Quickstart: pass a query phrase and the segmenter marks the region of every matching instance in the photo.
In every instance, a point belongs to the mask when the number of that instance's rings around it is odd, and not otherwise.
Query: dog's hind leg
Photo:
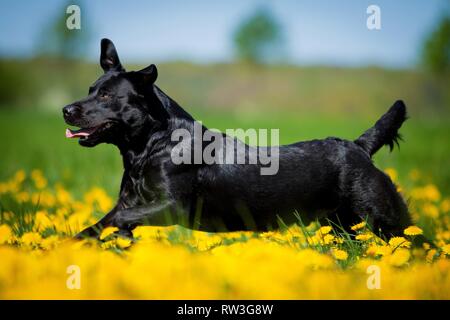
[[[354,233],[351,229],[351,226],[361,221],[357,214],[354,214],[352,210],[348,201],[342,201],[337,209],[320,220],[321,225],[328,224],[334,228],[338,233],[344,232],[344,231],[351,234]]]

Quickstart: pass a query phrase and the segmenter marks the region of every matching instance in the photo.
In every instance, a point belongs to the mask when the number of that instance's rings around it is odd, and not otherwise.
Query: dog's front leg
[[[179,220],[177,216],[172,202],[163,202],[165,203],[154,204],[132,208],[122,209],[115,208],[94,225],[85,229],[75,236],[76,239],[92,238],[97,238],[103,229],[110,226],[119,228],[118,234],[123,236],[132,237],[132,230],[139,225],[146,224],[156,226],[166,226],[176,224]]]
[[[179,222],[179,217],[172,202],[164,202],[162,203],[154,204],[132,208],[118,210],[112,218],[111,224],[114,226],[119,228],[119,232],[123,230],[131,231],[132,230],[139,225],[166,226],[175,224]]]
[[[111,226],[111,223],[118,210],[117,206],[116,206],[99,221],[95,224],[83,230],[76,235],[75,238],[80,240],[86,238],[97,238],[101,232],[105,227]]]

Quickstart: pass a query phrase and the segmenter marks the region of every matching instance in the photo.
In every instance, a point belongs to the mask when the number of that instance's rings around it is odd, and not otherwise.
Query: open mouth
[[[80,138],[80,142],[86,140],[90,137],[95,135],[96,136],[101,133],[105,130],[110,128],[111,127],[113,123],[110,121],[104,123],[94,127],[85,128],[81,128],[77,130],[72,130],[74,129],[67,128],[65,134],[67,138]]]
[[[85,139],[95,132],[97,131],[97,129],[101,126],[96,126],[98,127],[86,128],[82,128],[78,130],[73,130],[69,128],[67,128],[65,134],[67,138],[81,138]]]

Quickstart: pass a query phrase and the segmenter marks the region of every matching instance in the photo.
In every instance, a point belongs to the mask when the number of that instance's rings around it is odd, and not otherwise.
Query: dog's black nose
[[[69,117],[72,116],[78,111],[79,107],[75,105],[68,105],[63,108],[63,114],[65,117]]]

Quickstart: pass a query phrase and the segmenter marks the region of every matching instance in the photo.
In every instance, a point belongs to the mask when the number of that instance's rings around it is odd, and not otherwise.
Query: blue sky
[[[388,67],[400,68],[413,66],[418,60],[419,51],[424,38],[444,13],[449,11],[448,0],[373,0],[369,1],[361,0],[332,1],[318,0],[303,1],[299,0],[229,0],[225,1],[205,0],[124,1],[114,0],[79,1],[82,14],[88,17],[90,24],[86,27],[91,35],[91,41],[85,51],[88,59],[97,60],[99,41],[103,36],[114,40],[123,61],[152,62],[180,59],[203,63],[230,61],[233,57],[232,34],[238,24],[262,5],[271,10],[282,26],[286,41],[286,56],[292,63],[307,64],[327,64],[349,66],[372,64]],[[0,56],[32,56],[45,26],[59,13],[64,12],[67,1],[62,0],[34,1],[2,0],[0,4]],[[382,30],[372,32],[366,28],[366,8],[371,4],[377,4],[381,9]]]

